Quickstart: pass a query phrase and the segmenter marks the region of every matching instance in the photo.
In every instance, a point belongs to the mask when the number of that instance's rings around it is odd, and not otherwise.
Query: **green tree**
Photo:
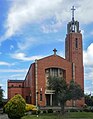
[[[2,103],[3,95],[3,90],[0,85],[0,106],[1,108],[3,101]]]
[[[70,81],[69,90],[70,92],[70,96],[73,101],[72,100],[73,104],[71,105],[75,106],[74,103],[75,100],[80,100],[83,96],[84,98],[84,92],[81,88],[79,84],[78,84],[72,80]]]
[[[93,96],[90,95],[92,94],[86,95],[88,94],[84,95],[85,99],[85,104],[87,104],[87,106],[93,106]]]
[[[49,83],[48,89],[49,88],[51,90],[55,90],[55,94],[57,99],[60,104],[61,108],[61,112],[64,113],[64,108],[67,100],[72,100],[70,99],[76,100],[81,98],[82,96],[83,98],[83,92],[79,85],[75,83],[73,82],[75,81],[71,81],[69,85],[65,82],[67,81],[60,77],[49,77],[48,83]]]
[[[67,84],[65,80],[60,77],[49,77],[48,84],[49,82],[49,87],[47,87],[51,90],[55,90],[55,93],[57,100],[60,104],[61,108],[61,112],[64,113],[64,109],[66,101],[69,100],[69,96],[70,98],[69,93],[69,89]]]
[[[19,119],[24,115],[25,111],[26,103],[22,96],[18,94],[16,95],[8,101],[6,105],[5,104],[4,109],[5,113],[7,113],[10,119]]]

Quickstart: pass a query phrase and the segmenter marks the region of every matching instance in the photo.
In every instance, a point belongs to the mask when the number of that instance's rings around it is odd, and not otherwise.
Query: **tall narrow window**
[[[14,87],[14,85],[10,86],[13,87]]]
[[[21,87],[21,85],[18,86]]]
[[[75,42],[75,47],[78,48],[78,39],[76,37]]]
[[[40,94],[40,101],[42,101],[42,94]]]

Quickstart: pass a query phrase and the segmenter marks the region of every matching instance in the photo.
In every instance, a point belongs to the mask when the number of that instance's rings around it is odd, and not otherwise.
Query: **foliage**
[[[46,113],[46,110],[43,110],[43,113]]]
[[[7,113],[10,119],[19,119],[24,115],[25,111],[26,104],[25,101],[21,95],[18,94],[16,95],[8,101],[6,105],[4,107],[5,113]]]
[[[72,80],[71,81],[69,87],[70,95],[72,100],[78,100],[82,98],[80,97],[84,97],[84,92],[81,88],[79,84],[78,84]]]
[[[93,112],[93,106],[85,106],[87,107],[83,107],[83,111],[88,112]]]
[[[31,112],[31,114],[39,114],[40,112],[41,111],[37,110],[36,106],[31,104],[26,104],[26,112],[32,111]]]
[[[38,114],[36,110],[33,110],[32,113],[32,115],[34,115]]]
[[[33,111],[31,110],[36,111],[37,111],[37,109],[35,105],[30,104],[26,104],[26,111]]]
[[[65,80],[60,77],[49,77],[49,81],[48,79],[49,85],[49,89],[55,90],[55,94],[57,98],[57,99],[60,103],[61,107],[61,110],[64,114],[64,107],[66,102],[69,98],[69,93],[68,86]]]
[[[65,82],[67,81],[65,80],[60,77],[49,77],[48,84],[49,82],[49,87],[48,87],[51,91],[51,89],[56,91],[55,92],[56,97],[60,104],[61,108],[61,112],[64,113],[64,107],[67,100],[72,100],[70,99],[76,100],[81,98],[82,96],[83,98],[83,91],[79,85],[75,83],[73,82],[75,81],[71,81],[69,85]]]
[[[2,103],[3,95],[3,91],[0,85],[0,106],[1,108],[3,101]]]
[[[69,109],[68,112],[79,112],[81,110],[77,109],[71,108],[73,109]]]
[[[91,96],[91,93],[90,95],[86,95],[84,96],[85,98],[85,104],[87,104],[87,106],[93,106],[93,96]]]
[[[41,112],[41,110],[38,110],[37,113],[40,114]]]
[[[48,113],[53,113],[53,110],[52,109],[48,109]]]
[[[69,92],[68,85],[65,80],[60,77],[49,77],[49,81],[48,79],[49,85],[49,89],[55,90],[55,95],[56,95],[58,100],[60,101],[64,101],[64,102],[68,100],[69,98]]]

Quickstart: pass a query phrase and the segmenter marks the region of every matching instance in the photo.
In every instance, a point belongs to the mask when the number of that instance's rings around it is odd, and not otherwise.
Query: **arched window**
[[[63,76],[64,74],[64,70],[60,68],[49,68],[45,70],[46,77],[52,76],[57,77],[65,77]]]
[[[65,79],[66,73],[66,71],[64,69],[52,67],[51,68],[45,69],[45,77],[46,83],[46,87],[48,87],[49,83],[48,84],[48,79],[50,76],[55,77],[61,77]]]

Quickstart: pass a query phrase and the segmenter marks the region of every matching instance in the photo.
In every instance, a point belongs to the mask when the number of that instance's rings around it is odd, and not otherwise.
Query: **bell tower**
[[[67,61],[72,62],[72,74],[73,80],[79,84],[82,88],[83,90],[84,88],[84,79],[83,64],[83,54],[82,39],[82,35],[79,28],[79,22],[74,20],[74,12],[75,10],[74,5],[71,10],[72,10],[72,19],[67,25],[67,33],[65,41],[65,56],[66,60],[69,60]]]

